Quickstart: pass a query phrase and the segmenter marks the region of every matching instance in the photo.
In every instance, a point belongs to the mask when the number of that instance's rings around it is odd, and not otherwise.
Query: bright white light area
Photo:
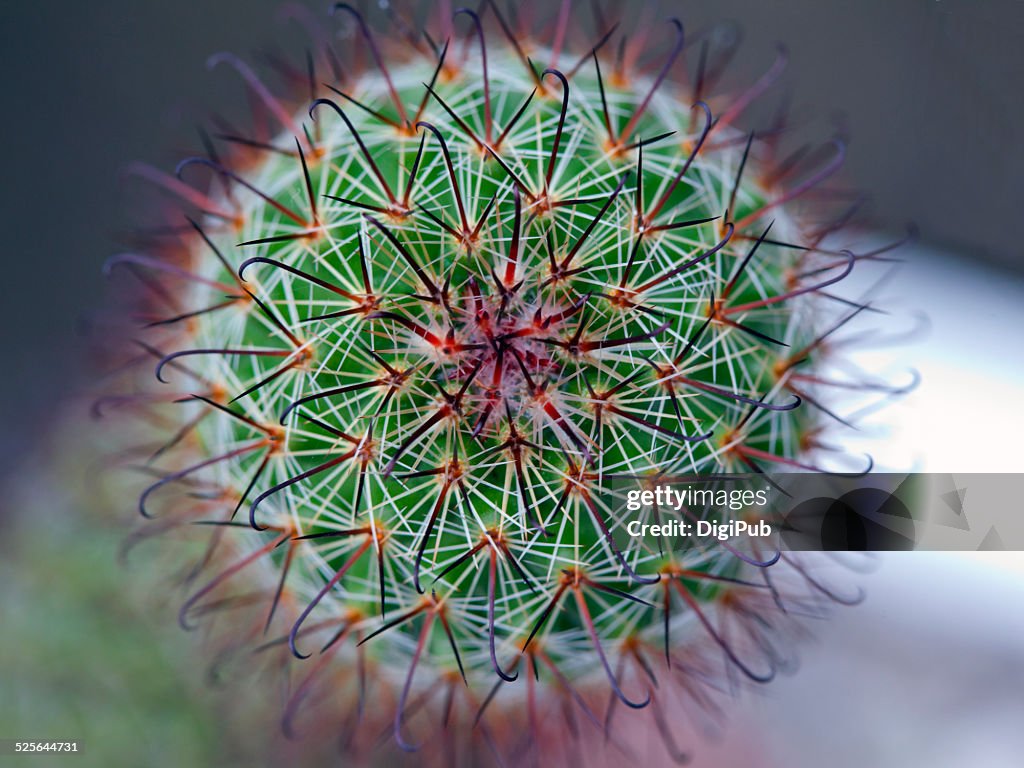
[[[926,313],[930,326],[923,338],[898,347],[857,350],[854,360],[866,370],[890,372],[896,381],[910,368],[918,369],[923,379],[914,393],[864,421],[864,440],[855,437],[843,444],[871,453],[882,468],[939,472],[1024,472],[1024,279],[970,260],[922,248],[897,250],[896,254],[909,260],[897,270],[876,305]],[[858,284],[865,289],[880,272],[858,268],[849,278],[848,295],[856,295]],[[907,317],[891,319],[899,329],[913,325]]]

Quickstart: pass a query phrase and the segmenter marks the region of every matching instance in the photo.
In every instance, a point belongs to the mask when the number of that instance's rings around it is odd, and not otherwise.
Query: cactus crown
[[[565,50],[566,19],[558,17],[552,42],[525,50],[495,9],[496,34],[485,34],[479,15],[466,9],[441,23],[449,42],[439,47],[415,36],[420,53],[390,59],[358,12],[340,4],[359,51],[375,63],[293,114],[272,97],[247,67],[229,56],[284,130],[231,168],[208,157],[186,159],[165,183],[201,209],[177,261],[160,269],[182,289],[184,311],[153,323],[161,335],[157,377],[189,401],[168,453],[192,454],[143,491],[140,509],[218,525],[203,568],[221,567],[184,603],[181,622],[190,626],[220,590],[246,585],[266,595],[253,633],[282,632],[293,655],[337,653],[342,684],[357,685],[345,669],[359,668],[360,713],[368,663],[394,697],[394,737],[406,748],[410,696],[426,700],[436,679],[455,681],[476,713],[487,693],[525,702],[542,667],[549,686],[566,692],[602,681],[630,708],[652,703],[649,654],[663,642],[666,662],[684,648],[691,670],[709,665],[702,643],[753,679],[769,678],[781,657],[749,622],[781,596],[776,586],[748,582],[762,568],[725,549],[660,550],[612,536],[625,524],[615,495],[672,473],[759,470],[772,463],[800,467],[820,424],[801,399],[794,372],[814,366],[824,340],[815,299],[852,269],[855,256],[814,252],[825,232],[802,224],[793,204],[837,168],[841,147],[810,171],[773,160],[773,146],[733,125],[768,82],[716,101],[706,93],[711,73],[680,83],[684,29],[673,19],[669,52],[646,74],[630,64],[638,49],[606,57],[607,36],[571,56]],[[729,640],[723,624],[746,614],[745,641]],[[163,490],[182,483],[193,489],[185,506]],[[757,664],[739,659],[737,647],[751,648]]]

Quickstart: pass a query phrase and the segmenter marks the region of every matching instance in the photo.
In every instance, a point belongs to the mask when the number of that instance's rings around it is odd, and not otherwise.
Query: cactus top
[[[719,604],[746,605],[745,561],[726,547],[668,551],[625,536],[624,495],[669,474],[761,469],[766,463],[795,464],[816,421],[789,384],[791,371],[817,355],[814,293],[844,277],[854,265],[850,254],[808,265],[807,250],[789,246],[805,235],[792,202],[833,170],[832,166],[787,193],[764,145],[733,125],[760,87],[718,102],[670,77],[682,51],[682,27],[663,67],[648,76],[602,67],[593,51],[576,59],[549,47],[525,51],[499,38],[486,47],[477,19],[478,35],[362,73],[293,114],[266,96],[284,131],[238,171],[199,157],[180,164],[178,177],[195,185],[213,179],[183,268],[190,277],[184,330],[157,366],[157,376],[193,396],[185,421],[196,459],[147,488],[139,505],[147,516],[160,505],[155,492],[179,480],[228,490],[236,504],[222,524],[252,526],[231,547],[237,558],[184,604],[182,622],[191,624],[211,590],[234,578],[271,593],[266,625],[280,627],[297,657],[327,647],[375,665],[398,693],[397,737],[405,703],[439,676],[462,677],[481,700],[496,682],[529,696],[520,674],[544,667],[577,683],[605,677],[619,700],[636,708],[651,698],[625,692],[615,665],[642,645],[665,644],[665,655],[709,631],[716,647],[730,647],[708,622]],[[647,508],[640,522],[657,522],[658,509]]]

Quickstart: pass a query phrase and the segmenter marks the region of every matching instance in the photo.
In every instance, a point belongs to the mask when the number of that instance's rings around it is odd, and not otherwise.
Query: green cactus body
[[[757,680],[781,658],[755,628],[736,644],[756,657],[749,665],[735,661],[722,627],[733,606],[768,615],[775,593],[743,586],[758,569],[725,549],[693,547],[669,552],[614,536],[625,524],[621,496],[656,477],[740,470],[798,459],[818,421],[787,385],[793,352],[801,350],[814,366],[817,310],[810,288],[844,274],[853,261],[822,260],[814,273],[807,252],[782,245],[805,237],[790,201],[768,172],[765,148],[732,125],[745,97],[695,103],[693,89],[661,77],[677,63],[678,46],[661,74],[600,73],[597,58],[532,49],[530,61],[552,62],[548,72],[526,64],[514,47],[491,35],[486,60],[473,25],[469,36],[437,57],[408,56],[365,72],[291,120],[274,145],[231,175],[214,163],[210,208],[230,212],[200,219],[186,258],[189,307],[219,307],[183,320],[157,374],[196,400],[184,406],[191,457],[142,495],[145,514],[174,503],[187,521],[210,518],[157,491],[183,480],[224,493],[231,501],[215,520],[251,524],[221,534],[212,581],[185,603],[183,623],[198,621],[203,604],[230,585],[266,591],[260,618],[301,657],[328,647],[340,671],[368,663],[391,695],[398,743],[412,746],[402,708],[441,681],[464,680],[473,713],[497,681],[512,724],[523,716],[540,668],[548,686],[608,690],[635,707],[651,700],[638,660],[682,651],[702,670],[722,653]],[[180,178],[199,185],[204,173],[194,161],[180,167]]]

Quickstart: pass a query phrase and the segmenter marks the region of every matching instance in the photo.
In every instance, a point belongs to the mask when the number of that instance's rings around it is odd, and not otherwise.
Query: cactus
[[[807,202],[842,164],[841,141],[782,158],[778,142],[785,118],[756,135],[739,128],[747,109],[778,76],[784,57],[745,92],[717,94],[713,89],[728,55],[706,34],[685,77],[683,25],[641,25],[629,36],[600,18],[588,42],[564,2],[543,37],[528,40],[496,6],[441,14],[422,31],[393,9],[390,42],[350,5],[335,6],[345,44],[321,43],[306,72],[285,71],[296,84],[291,98],[275,97],[246,64],[226,54],[210,60],[242,74],[260,117],[252,134],[222,131],[220,150],[180,162],[174,177],[146,167],[137,171],[183,199],[188,220],[149,254],[121,254],[109,263],[143,279],[136,307],[146,326],[138,358],[160,383],[130,373],[136,392],[103,399],[161,419],[167,435],[141,425],[157,475],[140,493],[143,532],[213,531],[187,581],[181,624],[208,626],[228,655],[251,650],[296,674],[282,719],[292,734],[317,717],[342,731],[348,750],[369,748],[387,723],[397,746],[443,760],[491,749],[502,760],[570,749],[566,723],[577,717],[605,728],[632,708],[648,710],[671,757],[685,757],[665,717],[676,699],[711,708],[718,686],[739,676],[764,683],[789,662],[792,607],[815,612],[837,596],[794,555],[759,559],[725,546],[669,551],[624,538],[621,496],[627,490],[676,473],[818,469],[822,430],[835,424],[819,372],[830,335],[865,307],[830,291],[864,256],[824,248],[823,240],[846,222],[823,213],[831,201]],[[665,37],[668,49],[641,67],[643,49]]]

